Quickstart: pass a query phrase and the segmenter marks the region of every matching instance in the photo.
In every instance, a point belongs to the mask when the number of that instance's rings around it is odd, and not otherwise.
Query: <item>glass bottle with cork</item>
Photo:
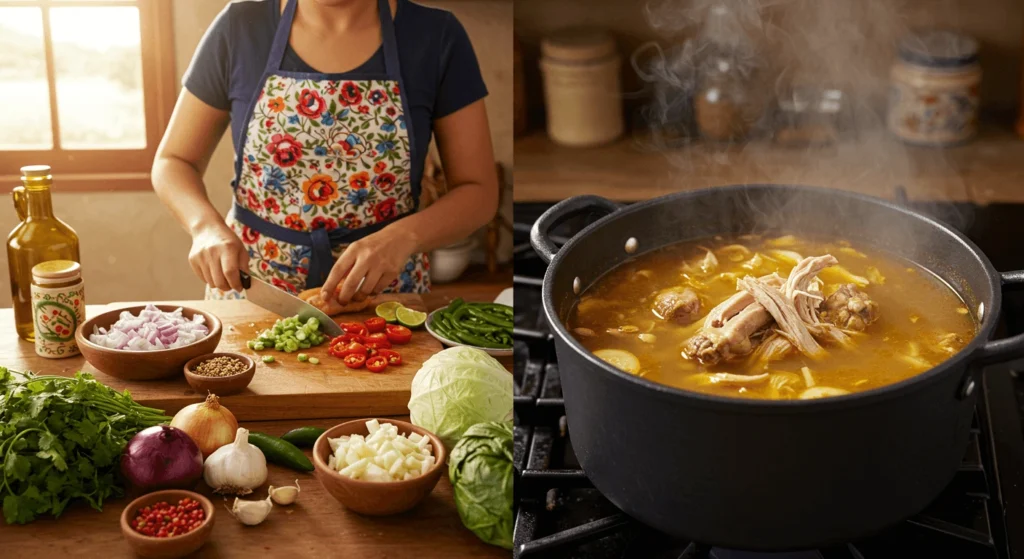
[[[52,260],[35,265],[32,269],[32,280],[31,291],[35,338],[35,350],[37,355],[48,358],[61,358],[80,354],[75,335],[77,328],[85,319],[85,296],[80,263],[68,260]]]
[[[24,340],[35,342],[31,287],[33,267],[37,264],[53,260],[68,260],[80,263],[79,239],[74,230],[54,215],[50,192],[53,182],[50,166],[34,165],[21,168],[23,186],[14,187],[12,194],[16,211],[21,221],[8,236],[7,249],[12,297],[17,334]]]

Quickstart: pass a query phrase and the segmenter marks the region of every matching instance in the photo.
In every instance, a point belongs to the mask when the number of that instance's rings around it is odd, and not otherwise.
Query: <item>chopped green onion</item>
[[[320,360],[318,358],[314,357],[310,357],[308,362],[314,365],[318,365],[320,362]]]
[[[262,361],[265,363],[272,363],[275,361],[275,357],[272,355],[266,355],[262,357]]]

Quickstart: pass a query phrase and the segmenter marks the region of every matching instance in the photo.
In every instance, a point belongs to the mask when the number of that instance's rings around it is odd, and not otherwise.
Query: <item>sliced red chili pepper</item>
[[[363,354],[350,353],[344,357],[344,364],[348,367],[353,369],[357,369],[363,367],[367,360],[366,356]]]
[[[378,373],[382,371],[387,368],[388,364],[388,360],[384,357],[380,355],[375,355],[366,360],[366,368],[372,372]]]
[[[385,340],[377,342],[366,342],[365,345],[368,348],[374,350],[382,350],[389,349],[392,347],[390,342],[385,339]]]
[[[388,364],[392,366],[397,366],[402,364],[402,359],[401,354],[395,351],[388,349],[381,349],[379,352],[380,355],[388,360]]]
[[[406,344],[411,340],[412,334],[411,330],[403,326],[400,325],[386,324],[386,333],[388,340],[395,344]]]
[[[361,343],[364,341],[362,335],[356,334],[346,333],[331,340],[330,345],[332,346],[336,345],[340,343],[344,345],[354,342]]]
[[[389,341],[386,333],[382,332],[375,333],[371,333],[364,337],[365,342],[387,342]]]
[[[386,322],[384,318],[378,317],[374,317],[367,319],[364,323],[369,332],[372,333],[383,332],[385,328]]]
[[[342,330],[348,334],[356,334],[361,336],[365,336],[369,333],[365,325],[360,323],[352,322],[350,323],[342,323],[339,325],[342,329]]]

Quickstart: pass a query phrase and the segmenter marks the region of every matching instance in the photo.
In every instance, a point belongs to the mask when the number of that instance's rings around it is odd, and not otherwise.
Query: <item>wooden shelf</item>
[[[598,148],[567,148],[552,143],[544,133],[534,133],[515,142],[514,199],[518,202],[550,202],[581,194],[595,194],[619,201],[642,200],[674,192],[738,183],[790,183],[839,188],[891,199],[895,185],[903,185],[912,200],[971,201],[983,204],[998,202],[1024,202],[1024,144],[1009,126],[985,126],[975,141],[960,147],[941,149],[908,146],[883,135],[824,147],[789,148],[762,141],[738,147],[720,147],[699,144],[666,151],[648,149],[638,140],[626,139]]]

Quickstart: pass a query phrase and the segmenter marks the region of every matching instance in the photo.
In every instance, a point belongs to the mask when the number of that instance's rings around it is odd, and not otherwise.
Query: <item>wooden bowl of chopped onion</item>
[[[371,516],[392,515],[410,510],[429,495],[446,469],[447,452],[441,440],[431,432],[403,421],[382,418],[355,420],[338,425],[323,433],[315,443],[312,454],[316,477],[327,491],[344,506],[358,513]]]
[[[80,325],[76,332],[76,341],[83,356],[97,370],[123,380],[156,380],[183,374],[183,366],[194,357],[213,352],[219,343],[222,333],[221,321],[214,315],[195,309],[173,305],[140,305],[106,312],[91,318]]]

